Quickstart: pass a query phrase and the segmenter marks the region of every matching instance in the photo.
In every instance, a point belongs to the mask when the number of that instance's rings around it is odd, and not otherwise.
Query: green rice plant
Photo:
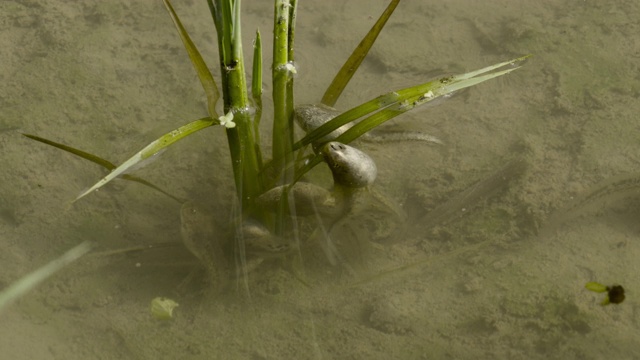
[[[111,172],[75,199],[80,199],[119,176],[151,186],[143,180],[124,173],[180,140],[208,127],[216,126],[225,131],[230,152],[237,198],[242,218],[253,218],[263,223],[276,235],[284,234],[291,225],[287,223],[293,204],[288,203],[286,189],[274,217],[264,208],[256,204],[255,198],[274,187],[284,185],[287,190],[310,169],[322,162],[322,155],[310,154],[305,162],[296,161],[304,156],[307,147],[341,126],[351,123],[355,124],[335,140],[345,144],[349,143],[376,127],[395,117],[431,101],[454,92],[509,73],[518,68],[528,55],[496,64],[463,74],[442,78],[386,93],[348,110],[297,140],[294,136],[294,76],[296,72],[294,46],[297,0],[274,0],[272,87],[273,114],[269,118],[273,126],[272,152],[267,159],[261,148],[259,125],[263,114],[262,71],[262,40],[258,31],[253,44],[252,85],[248,87],[241,35],[241,0],[207,0],[217,35],[221,82],[217,84],[199,51],[182,24],[169,0],[163,1],[203,87],[207,102],[208,116],[192,121],[154,140],[121,164],[117,166],[94,155],[32,135],[26,136],[70,152],[103,166]],[[322,103],[330,106],[334,104],[365,57],[399,2],[392,1],[337,74],[322,99]],[[221,93],[222,97],[221,112],[218,105]]]

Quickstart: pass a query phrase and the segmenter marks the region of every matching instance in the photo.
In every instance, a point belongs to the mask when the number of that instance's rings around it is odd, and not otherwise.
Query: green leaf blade
[[[206,95],[208,112],[212,118],[218,118],[219,116],[215,108],[220,95],[214,79],[200,53],[191,39],[172,6],[169,0],[162,0],[167,9],[183,43],[191,61],[196,71]]]
[[[160,137],[149,144],[116,168],[110,173],[104,177],[91,187],[80,194],[74,201],[75,202],[88,194],[100,188],[140,163],[180,140],[196,132],[218,123],[209,117],[206,117],[187,124]]]
[[[385,94],[352,109],[336,117],[309,133],[293,146],[295,150],[314,142],[342,126],[358,119],[363,116],[380,110],[380,112],[362,120],[339,136],[336,140],[345,143],[349,143],[367,132],[389,120],[405,112],[441,97],[462,89],[473,86],[494,78],[508,74],[521,66],[515,66],[532,55],[528,55],[496,64],[477,70],[466,73],[438,79]],[[512,68],[499,70],[506,66],[512,66]]]
[[[329,86],[326,90],[321,101],[324,105],[334,106],[338,99],[361,64],[367,55],[387,21],[393,13],[400,0],[392,0],[380,17],[354,50],[350,56],[336,75]]]

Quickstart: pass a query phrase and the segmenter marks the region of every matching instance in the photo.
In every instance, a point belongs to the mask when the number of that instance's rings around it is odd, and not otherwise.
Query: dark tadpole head
[[[325,144],[321,148],[321,152],[325,160],[332,172],[335,184],[348,187],[355,188],[365,187],[370,185],[374,182],[377,175],[377,168],[372,158],[365,153],[351,146],[336,142],[330,142]]]
[[[619,304],[623,302],[625,298],[624,288],[622,286],[618,285],[613,285],[615,286],[607,287],[607,293],[608,303]]]

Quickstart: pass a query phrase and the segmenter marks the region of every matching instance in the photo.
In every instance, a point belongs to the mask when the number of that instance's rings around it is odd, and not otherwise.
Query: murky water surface
[[[344,110],[386,92],[440,76],[464,72],[529,53],[535,55],[522,69],[391,121],[383,131],[420,131],[442,139],[444,146],[417,142],[385,144],[361,142],[358,146],[376,160],[379,173],[373,188],[404,213],[403,223],[376,200],[363,201],[371,210],[352,214],[332,228],[330,241],[318,234],[300,240],[299,253],[291,259],[269,258],[221,295],[210,292],[200,264],[181,243],[180,204],[162,194],[130,182],[118,181],[74,204],[69,202],[106,173],[98,166],[20,136],[24,131],[86,150],[118,164],[159,135],[206,114],[203,91],[161,2],[83,1],[3,1],[0,5],[0,80],[1,201],[0,206],[0,283],[4,286],[84,240],[97,242],[96,252],[73,264],[1,314],[0,336],[4,357],[15,359],[212,359],[282,358],[341,359],[491,358],[566,359],[638,358],[640,336],[637,295],[639,246],[640,82],[638,67],[640,3],[633,1],[545,1],[533,2],[403,0],[336,107]],[[296,37],[297,53],[296,103],[317,103],[335,72],[387,4],[384,0],[343,2],[300,1]],[[220,223],[228,222],[234,192],[225,135],[213,127],[179,144],[136,173],[178,197],[202,203]],[[174,1],[176,10],[213,69],[217,62],[214,30],[205,1]],[[243,33],[248,54],[255,29],[261,29],[265,45],[271,41],[272,6],[269,1],[244,2]],[[624,285],[628,299],[619,305],[600,306],[603,296],[583,288],[588,281]],[[179,302],[172,320],[164,324],[149,315],[150,300],[160,295]],[[269,104],[263,120],[265,144],[269,138]],[[327,185],[328,171],[320,169],[315,178]],[[301,222],[301,233],[312,233],[311,220]],[[266,105],[271,89],[269,76],[265,78]],[[269,45],[264,58],[270,63]]]

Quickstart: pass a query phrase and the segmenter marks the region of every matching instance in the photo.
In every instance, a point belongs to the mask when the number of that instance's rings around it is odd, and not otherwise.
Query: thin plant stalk
[[[252,81],[251,93],[255,111],[253,124],[254,124],[253,131],[255,135],[255,142],[256,151],[259,155],[258,159],[260,160],[260,170],[263,166],[262,161],[262,154],[260,146],[261,144],[259,126],[262,114],[262,62],[263,61],[262,54],[262,45],[260,32],[256,30],[256,37],[254,41],[253,52]]]
[[[253,116],[248,95],[242,46],[241,29],[241,1],[219,0],[208,0],[217,31],[222,80],[224,107],[225,114],[231,112],[234,116],[235,127],[226,130],[237,192],[243,209],[250,209],[253,198],[265,190],[260,176],[261,156],[259,151]]]
[[[293,158],[292,146],[294,140],[293,109],[294,105],[293,92],[293,78],[296,72],[294,62],[293,43],[295,28],[295,16],[297,4],[295,0],[275,0],[274,23],[273,61],[272,68],[273,87],[272,94],[274,106],[272,149],[273,159],[283,159],[285,164],[290,162]],[[287,216],[294,209],[290,206],[286,192],[277,206],[274,233],[281,236],[288,227]],[[277,183],[289,183],[293,177],[293,170],[286,167],[274,169]]]
[[[293,62],[293,46],[292,41],[294,28],[292,22],[296,3],[288,0],[275,0],[274,29],[273,64],[272,68],[274,113],[273,127],[272,154],[273,158],[287,159],[291,158],[293,139],[293,75],[296,71]]]

